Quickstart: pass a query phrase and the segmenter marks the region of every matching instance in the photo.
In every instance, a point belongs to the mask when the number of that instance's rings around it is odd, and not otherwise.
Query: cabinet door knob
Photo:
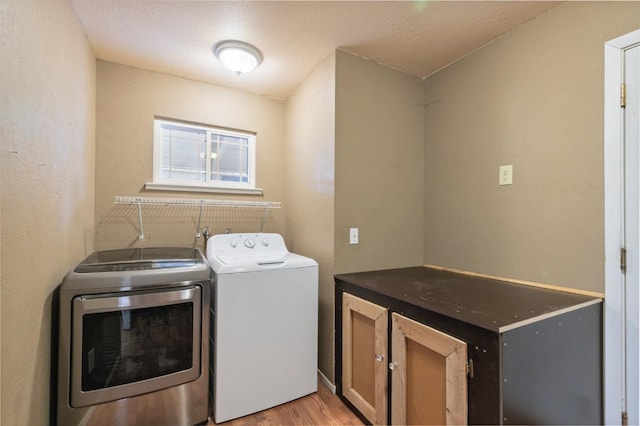
[[[394,362],[390,362],[389,365],[389,369],[392,370],[396,369],[398,366],[398,364]]]
[[[377,354],[376,353],[375,358],[377,362],[382,362],[384,359],[384,355],[382,354]]]

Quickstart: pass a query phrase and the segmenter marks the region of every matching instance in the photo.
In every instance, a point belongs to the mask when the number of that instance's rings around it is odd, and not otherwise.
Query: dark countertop
[[[343,281],[440,314],[495,332],[503,332],[552,316],[593,304],[602,302],[601,298],[519,284],[420,266],[405,268],[335,275],[335,279]]]

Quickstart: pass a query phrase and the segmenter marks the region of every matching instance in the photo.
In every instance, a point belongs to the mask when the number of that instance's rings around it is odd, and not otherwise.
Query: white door
[[[605,271],[605,424],[640,423],[639,363],[640,349],[639,331],[640,279],[640,122],[639,118],[640,96],[640,30],[607,43],[605,49]]]

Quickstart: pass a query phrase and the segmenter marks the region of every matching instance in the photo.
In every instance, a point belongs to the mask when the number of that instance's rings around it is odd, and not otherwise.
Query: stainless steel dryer
[[[60,300],[57,421],[59,425],[123,424],[132,425],[188,425],[206,422],[208,417],[209,348],[206,337],[209,333],[210,269],[200,250],[188,248],[138,248],[95,252],[68,273],[60,288]]]

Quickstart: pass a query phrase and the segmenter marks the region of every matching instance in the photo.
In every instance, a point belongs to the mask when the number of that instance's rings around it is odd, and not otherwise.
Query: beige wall
[[[335,271],[339,273],[420,265],[423,259],[424,236],[423,227],[424,165],[423,82],[419,79],[338,50],[336,59],[335,222]],[[349,227],[358,227],[360,244],[349,245]]]
[[[163,246],[168,245],[189,246],[194,244],[198,217],[198,208],[156,207],[143,207],[143,228],[145,237],[143,241],[138,240],[138,214],[135,206],[118,206],[113,204],[114,196],[141,196],[159,198],[236,199],[254,201],[283,201],[285,196],[284,127],[284,103],[244,92],[98,60],[97,65],[97,77],[96,178],[97,250],[133,246]],[[153,165],[153,116],[165,117],[257,132],[257,186],[265,190],[262,196],[234,196],[205,193],[176,193],[160,191],[145,191],[144,184],[152,181]],[[203,211],[201,227],[210,227],[213,233],[220,233],[229,228],[234,232],[258,232],[263,212],[255,209],[220,209],[208,208]],[[264,231],[286,234],[283,209],[273,211]],[[196,244],[203,249],[203,238]]]
[[[96,249],[130,245],[193,244],[195,211],[147,210],[146,241],[137,241],[137,211],[112,205],[114,195],[283,201],[284,208],[272,215],[265,231],[285,233],[291,250],[314,257],[320,262],[320,370],[333,381],[333,273],[397,267],[427,263],[491,274],[603,292],[603,186],[602,182],[603,42],[640,27],[640,2],[567,2],[422,82],[414,78],[340,51],[320,64],[286,104],[237,91],[100,61],[97,66],[67,1],[10,0],[2,5],[0,33],[2,84],[2,194],[0,325],[1,424],[48,424],[51,294],[69,268],[94,249],[93,230],[97,227]],[[154,114],[258,131],[258,185],[266,190],[263,197],[145,192],[142,185],[151,180],[152,122]],[[229,223],[234,231],[252,228],[261,218],[260,213],[237,212],[206,213],[202,225],[222,233]],[[514,185],[497,186],[499,165],[514,164]],[[360,245],[348,245],[348,227],[360,227]]]
[[[423,86],[421,80],[338,50],[318,66],[287,102],[286,124],[287,210],[286,218],[291,250],[314,258],[320,263],[319,316],[319,369],[329,380],[334,381],[334,273],[418,265],[423,258],[423,196],[424,188],[423,165]],[[360,245],[348,245],[348,227],[360,227]]]
[[[2,265],[1,302],[1,425],[49,425],[52,294],[68,270],[92,251],[94,222],[95,106],[95,59],[67,0],[9,0],[0,6],[0,69],[2,94],[0,98],[2,151],[1,174],[2,233],[1,238]]]
[[[286,105],[286,169],[287,175],[286,218],[289,246],[290,250],[315,259],[319,264],[319,369],[329,380],[334,381],[333,355],[334,337],[334,283],[333,279],[334,263],[333,251],[334,247],[334,161],[335,117],[335,55],[333,54],[319,65],[308,78],[297,89]]]
[[[604,292],[603,145],[603,88],[604,42],[638,28],[640,21],[640,2],[567,2],[510,33],[490,45],[427,79],[425,91],[425,263],[489,274],[593,291]],[[498,186],[498,166],[513,164],[513,186]]]

